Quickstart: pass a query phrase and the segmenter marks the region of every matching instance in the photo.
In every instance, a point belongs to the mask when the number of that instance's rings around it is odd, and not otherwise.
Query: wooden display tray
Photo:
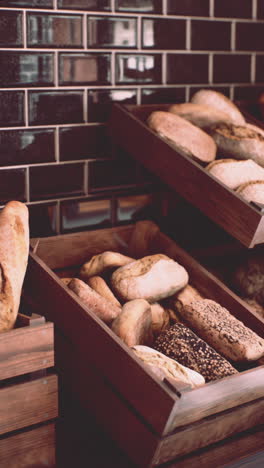
[[[56,367],[64,383],[86,409],[92,412],[100,423],[135,462],[144,467],[157,465],[218,441],[262,423],[264,415],[264,366],[257,366],[230,377],[207,384],[191,391],[177,387],[166,381],[159,381],[121,340],[106,325],[84,306],[78,298],[60,281],[60,276],[75,275],[81,264],[95,254],[108,250],[117,251],[136,258],[155,253],[163,253],[175,259],[187,269],[191,283],[205,296],[219,302],[264,338],[264,325],[245,305],[239,298],[163,233],[151,221],[143,221],[133,225],[33,240],[28,269],[24,285],[26,291],[30,291],[42,314],[55,323],[56,337]]]
[[[151,112],[159,110],[167,111],[169,105],[165,104],[132,105],[123,105],[115,104],[108,124],[110,136],[117,145],[125,150],[133,157],[140,162],[180,195],[194,205],[217,224],[247,247],[251,247],[264,242],[264,205],[249,203],[236,193],[206,171],[203,166],[183,153],[176,151],[172,144],[165,140],[147,126],[146,121]],[[256,119],[251,119],[251,123],[256,123]]]

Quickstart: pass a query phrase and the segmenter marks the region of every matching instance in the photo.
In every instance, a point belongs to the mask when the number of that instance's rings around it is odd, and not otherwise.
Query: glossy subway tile
[[[25,178],[26,169],[22,168],[20,169],[0,169],[0,205],[12,200],[26,201],[26,176]]]
[[[57,206],[56,202],[50,203],[37,203],[32,205],[28,205],[29,213],[29,220],[30,236],[31,238],[36,237],[42,237],[51,236],[56,234],[56,214]]]
[[[257,18],[263,20],[264,18],[264,4],[263,0],[258,0],[257,7]]]
[[[115,0],[115,7],[117,11],[128,12],[148,13],[157,14],[161,14],[162,12],[162,0]]]
[[[144,48],[163,49],[167,50],[174,49],[186,49],[186,21],[179,19],[164,18],[160,19],[147,18],[142,20],[142,47]]]
[[[195,20],[195,19],[191,21],[191,50],[231,50],[231,22],[216,21],[208,20]]]
[[[171,0],[167,0],[167,8],[168,14],[182,15],[189,16],[205,16],[203,17],[209,16],[209,12],[210,0],[183,0],[179,1]]]
[[[130,54],[116,54],[116,81],[118,84],[135,83],[152,83],[161,84],[161,54]]]
[[[264,23],[250,22],[238,22],[236,25],[236,50],[255,51],[264,51],[263,41],[259,39],[262,38],[264,34]]]
[[[19,12],[7,10],[2,10],[0,13],[0,47],[23,47],[23,39],[22,18],[22,12]]]
[[[54,72],[53,70],[54,58],[52,53],[19,52],[8,51],[0,51],[0,67],[1,71],[0,78],[0,87],[11,87],[34,86],[34,87],[41,86],[52,86],[54,83]]]
[[[84,193],[84,164],[80,163],[75,163],[71,164],[43,166],[30,167],[30,194],[31,200],[37,200],[61,197],[83,195]]]
[[[1,0],[1,6],[8,7],[19,7],[40,8],[52,8],[53,6],[53,0]]]
[[[32,125],[36,125],[72,123],[79,123],[83,122],[83,91],[29,91],[29,123]]]
[[[110,89],[108,90],[92,90],[88,91],[88,118],[89,122],[106,122],[110,116],[113,103],[130,104],[136,104],[136,89]]]
[[[171,103],[184,102],[185,100],[186,92],[185,87],[173,88],[164,87],[160,88],[142,88],[141,93],[141,104],[154,103]]]
[[[87,84],[106,85],[111,83],[111,55],[102,53],[101,54],[85,53],[59,53],[59,85],[74,85]]]
[[[0,100],[1,104],[0,109],[0,127],[15,126],[24,125],[24,91],[0,91]]]
[[[150,218],[154,208],[153,205],[153,198],[152,194],[131,194],[133,195],[122,196],[117,199],[117,223],[128,222],[135,222],[144,219],[148,219]]]
[[[0,152],[1,156],[0,161],[0,165],[11,165],[30,164],[56,161],[55,160],[55,131],[52,129],[37,129],[33,130],[0,130]]]
[[[251,74],[251,56],[249,55],[232,54],[228,55],[216,54],[213,60],[213,82],[219,83],[246,82],[250,82]]]
[[[111,201],[108,199],[98,199],[96,200],[86,199],[84,200],[79,200],[68,202],[62,202],[61,205],[62,232],[79,231],[83,229],[95,229],[109,227],[111,226]]]
[[[234,89],[234,99],[240,101],[240,100],[245,101],[253,101],[258,102],[258,101],[260,97],[262,93],[263,95],[263,86],[255,85],[249,85],[247,86],[235,86]],[[261,114],[257,115],[258,116],[256,117],[263,121]],[[256,106],[258,109],[259,110],[259,106]]]
[[[88,189],[90,193],[97,191],[106,190],[112,188],[118,188],[136,184],[137,180],[137,165],[134,161],[125,159],[123,160],[99,161],[95,161],[89,162],[88,169]]]
[[[46,47],[50,48],[54,47],[59,48],[83,48],[82,37],[82,16],[78,15],[31,13],[27,13],[27,42],[29,47]]]
[[[215,0],[214,5],[214,17],[233,18],[252,18],[252,0],[244,0],[238,4],[237,0]]]
[[[61,128],[59,132],[60,160],[65,161],[87,159],[94,159],[111,156],[111,143],[107,134],[107,128],[103,125],[85,125],[87,126],[69,127]]]
[[[91,48],[137,48],[137,22],[136,18],[114,16],[116,17],[104,16],[88,16],[87,21],[87,46]]]
[[[79,10],[94,11],[92,10],[101,11],[110,11],[111,9],[111,0],[58,0],[58,8],[71,9],[75,10]]]
[[[186,83],[190,84],[195,83],[208,83],[208,54],[174,54],[170,53],[172,54],[168,54],[167,61],[167,82],[170,84],[182,84]]]

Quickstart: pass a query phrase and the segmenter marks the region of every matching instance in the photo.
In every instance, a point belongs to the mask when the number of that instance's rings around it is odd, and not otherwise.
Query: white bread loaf
[[[174,104],[169,107],[168,111],[174,114],[178,115],[187,120],[193,124],[203,129],[207,129],[213,126],[223,123],[236,123],[236,119],[232,119],[232,116],[225,112],[216,108],[204,105],[197,104],[190,102],[188,103]]]
[[[260,359],[264,354],[264,339],[259,336],[237,319],[225,308],[213,300],[207,299],[194,301],[184,307],[181,313],[184,319],[194,331],[217,351],[227,358],[233,361],[254,361]]]
[[[182,152],[197,161],[207,163],[215,159],[216,155],[216,146],[212,138],[202,130],[181,117],[170,112],[158,111],[154,111],[149,115],[147,122],[148,126],[162,137],[166,139],[171,143],[172,143],[176,150]]]
[[[191,101],[192,103],[201,105],[205,105],[226,113],[229,115],[229,120],[232,120],[233,123],[237,125],[245,125],[245,120],[242,114],[236,105],[228,98],[223,94],[217,91],[204,89],[198,91],[192,96]]]
[[[144,257],[120,268],[114,271],[111,278],[111,285],[116,295],[124,301],[129,301],[135,299],[144,299],[151,303],[156,302],[163,298],[168,297],[184,287],[188,281],[188,274],[184,267],[178,264],[177,262],[162,254],[156,254]]]
[[[25,204],[17,201],[11,201],[4,207],[0,213],[0,305],[0,331],[6,331],[14,327],[19,308],[23,283],[28,262],[29,248],[29,234],[28,209]]]
[[[237,191],[243,198],[249,202],[253,202],[257,203],[264,204],[264,181],[262,180],[257,180],[243,184],[242,185],[238,187]]]
[[[240,185],[256,180],[264,180],[264,168],[260,166],[251,159],[246,160],[224,159],[219,159],[207,165],[206,169],[208,172],[218,179],[227,186],[232,189],[237,189]]]
[[[251,128],[230,124],[222,124],[213,128],[212,128],[210,132],[220,152],[225,156],[237,159],[251,159],[261,166],[264,166],[264,136],[260,133]]]
[[[138,357],[143,361],[146,366],[150,368],[153,373],[162,380],[166,377],[175,382],[176,386],[179,381],[184,383],[188,385],[193,388],[203,385],[205,381],[201,374],[180,364],[175,360],[170,358],[159,352],[153,349],[143,345],[132,346],[133,350]]]

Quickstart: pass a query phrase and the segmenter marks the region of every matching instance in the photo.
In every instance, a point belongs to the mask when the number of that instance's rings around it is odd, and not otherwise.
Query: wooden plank
[[[58,415],[58,377],[54,374],[42,378],[15,384],[0,388],[0,434],[4,434],[16,430],[56,418]]]
[[[8,332],[0,334],[0,354],[1,358],[0,363],[0,380],[1,380],[32,372],[54,366],[54,342],[53,323],[44,323],[44,324],[33,326],[26,326],[8,331]],[[41,316],[41,322],[45,319]],[[39,317],[35,318],[38,322]]]
[[[35,428],[0,438],[0,464],[2,468],[9,468],[44,467],[55,468],[56,458],[55,441],[56,443],[55,423],[48,423]]]
[[[142,116],[136,110],[138,106],[121,106],[116,104],[113,108],[112,115],[109,122],[109,132],[114,141],[155,174],[170,187],[202,211],[210,218],[247,247],[252,247],[256,244],[264,241],[264,221],[260,211],[254,207],[207,172],[201,165],[182,153],[176,151],[172,144],[164,140],[154,132],[148,128],[145,122],[146,116],[152,111],[166,109],[166,106],[156,105],[143,106]]]

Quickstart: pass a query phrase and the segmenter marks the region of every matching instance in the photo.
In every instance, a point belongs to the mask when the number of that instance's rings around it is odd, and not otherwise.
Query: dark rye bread
[[[179,116],[169,112],[159,111],[154,111],[149,115],[147,122],[148,126],[162,137],[168,140],[175,148],[177,150],[182,152],[193,159],[200,162],[208,163],[214,160],[216,156],[216,145],[213,139],[206,132]]]
[[[192,327],[197,333],[220,353],[228,359],[236,362],[251,361],[260,359],[264,354],[264,340],[232,315],[228,310],[213,300],[207,299],[194,301],[183,308],[181,314],[188,325]]]
[[[199,373],[204,377],[206,382],[223,378],[237,373],[237,371],[229,362],[195,334],[185,325],[180,323],[176,323],[167,330],[161,333],[155,341],[153,346],[156,350],[177,361],[181,364]]]
[[[238,159],[251,159],[261,166],[264,166],[264,137],[262,133],[245,125],[245,126],[229,124],[222,124],[211,128],[210,133],[216,144],[218,149],[218,153],[223,156]]]

